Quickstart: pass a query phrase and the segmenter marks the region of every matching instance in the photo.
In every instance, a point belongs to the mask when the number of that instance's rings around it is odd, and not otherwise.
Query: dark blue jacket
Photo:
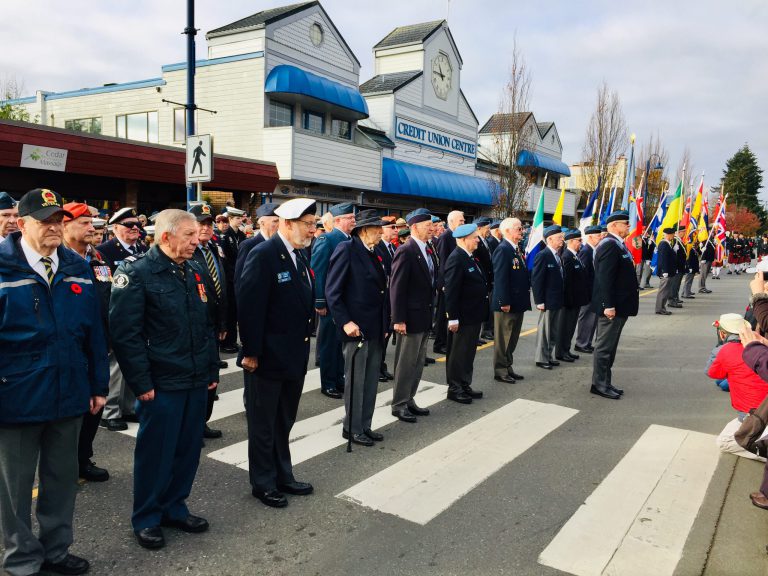
[[[617,316],[622,317],[636,316],[638,312],[639,302],[638,281],[633,258],[623,242],[621,243],[614,237],[610,235],[601,241],[596,250],[595,257],[595,278],[592,299],[592,310],[601,317],[605,309],[614,308]]]
[[[476,258],[481,268],[486,279],[486,283],[489,291],[493,289],[494,277],[492,261],[492,255],[489,249],[483,244],[483,240],[479,238],[477,249],[473,252],[473,257]]]
[[[313,245],[311,261],[311,267],[314,273],[315,282],[314,293],[315,302],[314,306],[319,309],[327,307],[325,292],[326,278],[331,256],[340,242],[348,241],[347,236],[336,227],[332,231],[318,237]]]
[[[544,304],[546,310],[558,310],[564,306],[564,283],[562,270],[550,248],[545,247],[536,254],[531,279],[534,301],[537,305]]]
[[[252,249],[245,262],[236,290],[238,318],[242,348],[239,356],[238,365],[245,356],[258,358],[258,367],[255,373],[265,379],[280,380],[299,380],[305,376],[309,357],[310,340],[315,313],[313,305],[313,290],[311,277],[301,276],[301,271],[296,268],[282,239],[278,233]]]
[[[234,277],[229,280],[236,284],[241,274],[246,259],[251,250],[267,239],[260,233],[256,233],[252,238],[248,238],[240,244],[237,252],[237,256],[234,273]]]
[[[207,262],[201,245],[198,246],[193,255],[193,259],[206,273],[206,277],[209,281],[208,296],[208,302],[211,313],[214,319],[214,325],[217,333],[226,331],[226,324],[228,300],[227,298],[228,288],[227,284],[229,280],[223,266],[222,260],[219,256],[219,248],[213,241],[209,241],[208,245],[215,264],[219,279],[221,292],[219,296],[216,295],[215,286],[208,270]]]
[[[675,253],[670,243],[663,239],[658,245],[657,250],[658,254],[657,259],[657,276],[661,278],[666,274],[671,278],[677,274],[677,261]]]
[[[523,312],[531,309],[530,298],[530,282],[529,273],[525,261],[521,252],[514,248],[510,242],[503,239],[493,253],[493,258],[494,279],[492,311],[500,311],[502,306],[510,305],[510,312]]]
[[[387,243],[381,240],[374,248],[376,254],[381,257],[381,261],[388,279],[391,274],[391,269],[393,256],[390,253],[387,246]]]
[[[578,308],[590,302],[592,295],[590,282],[588,277],[588,273],[579,258],[566,248],[563,252],[562,258],[564,278],[564,306],[568,308]]]
[[[589,244],[585,242],[579,251],[577,257],[586,271],[587,293],[591,296],[593,291],[595,271],[594,268],[594,248]]]
[[[209,305],[212,296],[205,270],[192,260],[183,263],[183,270],[155,245],[143,256],[133,261],[125,261],[118,269],[114,278],[110,301],[110,327],[114,352],[127,383],[137,397],[154,389],[165,391],[184,390],[207,386],[219,380],[217,344],[215,337],[215,318]]]
[[[29,265],[19,244],[21,232],[13,232],[0,246],[0,425],[43,422],[82,415],[89,409],[90,396],[107,396],[109,373],[106,342],[100,310],[100,303],[89,264],[77,254],[62,246],[57,249],[59,264],[51,288]]]
[[[113,274],[119,265],[128,257],[133,256],[133,254],[124,248],[121,242],[117,238],[113,238],[95,247],[110,267]],[[140,242],[136,243],[137,254],[144,254],[147,250],[146,246]]]
[[[448,229],[434,241],[437,257],[439,262],[445,263],[451,254],[456,248],[457,245],[452,230]],[[443,285],[444,266],[438,268],[437,289],[441,292]]]
[[[390,283],[391,320],[393,325],[399,323],[406,323],[406,333],[422,333],[428,331],[432,324],[434,289],[427,263],[415,239],[412,239],[397,249],[393,262]]]
[[[353,237],[352,241],[339,243],[331,258],[326,279],[326,300],[341,341],[352,341],[357,339],[347,336],[343,329],[344,325],[351,321],[358,325],[367,341],[382,341],[389,327],[387,278],[379,255],[368,250],[358,237]]]
[[[479,325],[488,318],[488,296],[487,281],[478,261],[458,246],[449,257],[445,265],[444,278],[445,302],[446,315],[448,320],[458,320],[460,325]]]

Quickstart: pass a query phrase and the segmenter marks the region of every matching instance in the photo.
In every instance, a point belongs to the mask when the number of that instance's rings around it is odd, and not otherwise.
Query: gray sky
[[[563,159],[569,163],[580,161],[585,130],[594,105],[597,87],[604,80],[620,94],[630,132],[636,133],[639,147],[657,132],[671,154],[668,173],[676,172],[684,147],[690,148],[695,173],[705,172],[706,184],[717,185],[727,159],[747,141],[768,177],[768,134],[765,108],[768,103],[768,3],[764,0],[646,0],[630,4],[595,0],[535,2],[515,0],[450,0],[425,0],[323,0],[323,6],[361,62],[361,83],[372,76],[372,46],[396,26],[446,18],[463,58],[462,87],[481,124],[496,110],[506,77],[514,32],[533,74],[532,110],[538,121],[555,121],[563,144]],[[181,0],[134,0],[130,2],[96,2],[85,0],[16,0],[4,3],[0,32],[0,76],[14,76],[25,84],[24,96],[37,90],[60,91],[161,76],[160,65],[185,60],[185,2]],[[206,57],[205,32],[263,9],[292,3],[288,1],[196,0],[197,58]]]

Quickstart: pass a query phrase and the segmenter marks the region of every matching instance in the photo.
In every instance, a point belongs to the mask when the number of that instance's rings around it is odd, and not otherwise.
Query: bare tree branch
[[[646,206],[645,215],[647,220],[651,219],[656,212],[662,191],[669,181],[668,175],[669,153],[661,142],[659,134],[652,135],[647,143],[638,151],[636,167],[644,171],[648,165],[651,170],[645,176],[646,180],[645,201]]]

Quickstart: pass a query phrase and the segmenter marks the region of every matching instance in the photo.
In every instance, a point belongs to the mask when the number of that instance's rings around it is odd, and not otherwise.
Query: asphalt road
[[[742,274],[708,282],[713,294],[698,296],[668,318],[653,314],[655,292],[642,291],[640,314],[627,323],[616,360],[613,382],[627,391],[619,402],[590,395],[591,356],[548,372],[533,366],[534,332],[521,337],[514,366],[526,379],[513,385],[493,382],[491,347],[478,351],[475,367],[475,387],[486,395],[468,407],[444,400],[432,405],[432,414],[414,425],[397,422],[381,427],[386,440],[372,448],[356,447],[350,455],[339,445],[295,466],[296,479],[313,482],[315,493],[308,497],[292,497],[286,510],[269,509],[251,496],[246,470],[209,458],[207,454],[246,439],[245,413],[235,414],[214,423],[225,432],[223,439],[207,441],[189,505],[192,512],[208,518],[211,531],[197,536],[166,529],[167,548],[153,553],[136,545],[130,527],[133,437],[101,430],[96,438],[96,463],[109,469],[112,477],[107,483],[84,485],[78,498],[75,519],[76,539],[71,551],[91,559],[93,574],[146,575],[186,574],[211,575],[286,574],[307,575],[490,575],[494,574],[549,575],[566,573],[541,564],[538,559],[592,494],[608,484],[609,477],[653,424],[715,436],[734,415],[727,397],[702,372],[716,338],[711,323],[723,312],[743,312],[748,296],[748,277]],[[442,454],[443,461],[467,446],[473,455],[499,440],[501,432],[484,436],[472,433],[480,420],[520,399],[555,410],[571,409],[563,422],[540,434],[516,456],[508,454],[528,430],[537,430],[546,418],[523,419],[516,433],[507,430],[489,455],[503,463],[453,499],[447,507],[423,524],[396,516],[336,496],[422,450],[428,463],[438,441],[455,432],[467,439]],[[715,456],[717,467],[693,512],[693,526],[674,529],[685,544],[681,560],[673,562],[678,574],[701,574],[716,534],[725,551],[737,536],[716,532],[737,459],[731,455]],[[315,417],[342,405],[314,391],[303,394],[298,420]],[[465,480],[461,472],[430,484],[430,492],[412,506],[420,509]],[[644,463],[620,483],[629,500],[645,469]],[[444,362],[424,369],[424,381],[445,384]],[[652,556],[638,550],[634,574],[665,574],[644,564]],[[236,372],[222,378],[221,392],[242,388],[242,376]],[[765,574],[765,564],[747,561],[733,574]],[[759,484],[760,464],[746,462],[744,470],[755,489]],[[741,514],[765,525],[761,511],[747,506]],[[526,314],[524,332],[535,327],[535,312]],[[387,483],[369,492],[372,497],[393,488]],[[708,574],[728,574],[728,561]]]

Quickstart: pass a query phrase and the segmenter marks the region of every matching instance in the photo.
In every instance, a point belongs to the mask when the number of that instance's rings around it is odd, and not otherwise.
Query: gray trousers
[[[661,277],[656,299],[655,312],[659,312],[666,311],[666,305],[668,300],[669,300],[671,288],[674,277]]]
[[[78,442],[82,416],[52,422],[0,428],[0,523],[2,528],[4,549],[3,568],[13,576],[24,576],[38,572],[44,560],[57,562],[63,559],[73,541],[72,525],[78,478]],[[32,496],[36,469],[39,476],[39,492],[36,505],[36,515],[40,528],[38,538],[32,532],[31,515]]]
[[[616,316],[612,321],[603,315],[598,318],[595,349],[593,355],[593,367],[592,386],[602,391],[606,390],[612,381],[612,368],[615,358],[617,348],[621,333],[628,318]]]
[[[576,346],[583,348],[587,348],[591,347],[597,323],[597,315],[592,309],[590,304],[585,304],[579,311],[576,335]]]
[[[650,261],[645,260],[643,263],[643,267],[641,275],[639,280],[640,282],[640,286],[645,287],[650,287],[650,279],[652,275],[651,264],[650,266]]]
[[[538,322],[537,339],[535,357],[535,362],[542,363],[548,363],[554,359],[553,355],[558,336],[558,326],[561,309],[559,310],[550,310],[540,311]]]
[[[395,352],[392,411],[405,408],[413,402],[422,375],[429,332],[422,332],[413,334],[409,333],[404,335],[398,333]]]
[[[111,350],[109,353],[109,368],[110,372],[109,389],[102,417],[104,419],[118,419],[135,412],[134,407],[136,399],[134,395],[126,383],[114,354]]]
[[[706,261],[701,261],[700,266],[700,273],[699,290],[706,290],[706,281],[709,275],[712,264],[712,262]]]
[[[683,279],[683,289],[682,291],[684,296],[689,296],[693,295],[692,290],[692,286],[695,274],[693,273],[686,273]]]
[[[345,380],[344,400],[346,412],[343,425],[344,429],[354,434],[361,434],[366,430],[371,428],[378,386],[378,379],[381,367],[381,358],[383,346],[381,341],[365,341],[355,357],[354,374],[352,374],[352,356],[358,345],[357,341],[343,343],[344,368]],[[352,395],[352,404],[349,400]]]
[[[555,352],[556,357],[570,353],[570,350],[579,315],[580,307],[576,308],[564,308],[560,310],[558,332],[558,338],[556,343]]]
[[[523,321],[524,312],[513,312],[505,313],[497,310],[494,314],[494,331],[495,335],[494,344],[494,376],[501,377],[508,375],[512,371],[514,354],[519,338]]]
[[[456,332],[448,332],[447,342],[446,374],[449,393],[459,393],[472,384],[473,366],[477,348],[477,341],[483,324],[469,325],[460,324]]]
[[[671,279],[670,286],[670,290],[668,296],[669,300],[676,302],[681,302],[680,297],[680,291],[683,278],[683,273],[678,273]]]

